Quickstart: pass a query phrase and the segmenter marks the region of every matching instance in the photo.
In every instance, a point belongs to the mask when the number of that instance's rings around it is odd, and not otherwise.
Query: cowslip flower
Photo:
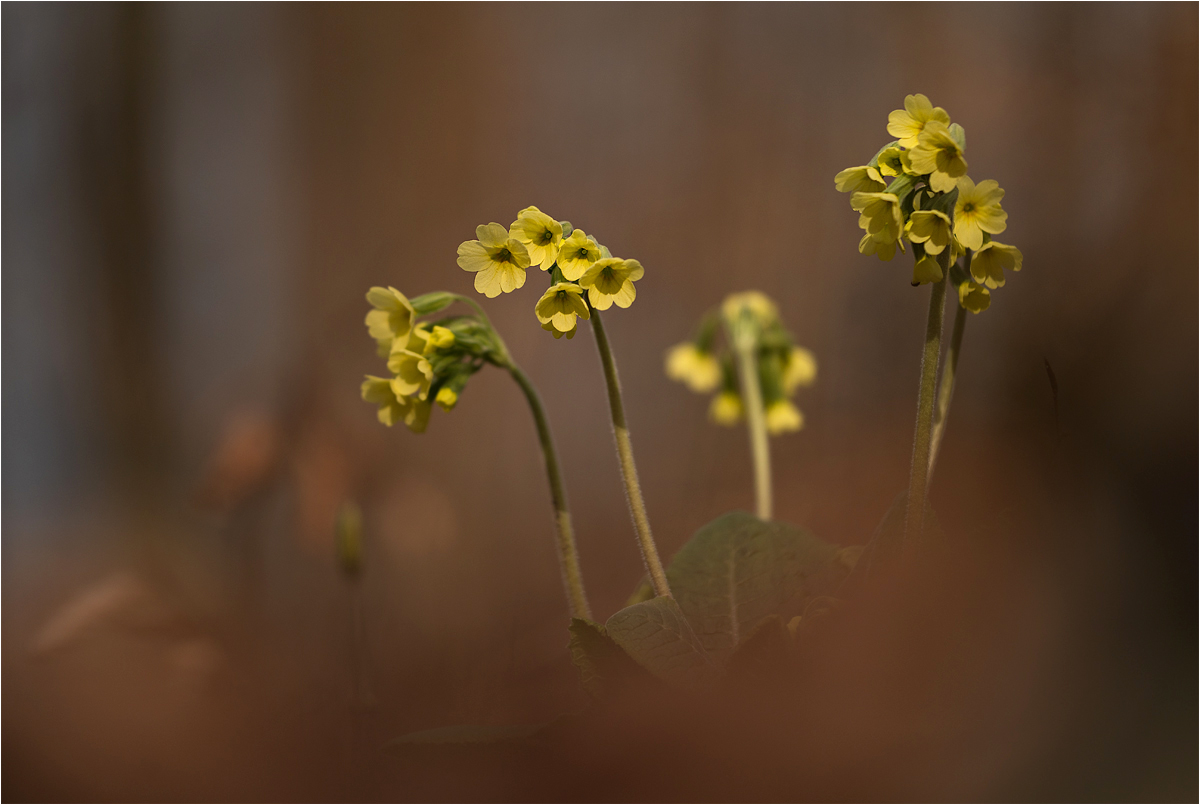
[[[880,175],[898,177],[912,172],[911,159],[911,152],[895,147],[889,147],[880,153],[877,159]]]
[[[970,272],[975,282],[986,285],[989,289],[1001,288],[1005,283],[1004,270],[1021,271],[1023,255],[1016,247],[994,241],[990,241],[975,251],[971,259]]]
[[[726,390],[714,397],[709,409],[710,419],[715,423],[726,426],[736,425],[742,417],[744,412],[743,404],[739,394],[734,391]]]
[[[541,325],[542,329],[552,333],[555,339],[559,339],[565,335],[569,340],[573,339],[577,331],[577,325],[565,333],[556,329],[552,323],[548,322]]]
[[[439,325],[434,325],[426,337],[424,346],[421,354],[428,355],[439,349],[445,349],[451,347],[455,341],[455,334],[449,329]]]
[[[767,406],[765,411],[766,427],[769,434],[776,435],[800,430],[803,426],[803,417],[800,411],[789,399],[778,399]]]
[[[765,327],[778,320],[778,310],[776,304],[766,295],[758,291],[746,291],[731,294],[725,298],[722,304],[722,315],[728,322],[736,322],[744,312],[751,314],[761,326]]]
[[[895,194],[876,192],[855,192],[851,198],[851,208],[860,213],[859,225],[875,240],[889,242],[898,240],[901,233],[903,220],[898,198]]]
[[[397,421],[402,421],[412,402],[405,397],[397,397],[393,390],[390,379],[367,375],[361,387],[362,400],[378,405],[378,418],[381,423],[390,427]]]
[[[870,166],[857,166],[840,171],[835,177],[835,187],[840,192],[875,192],[882,191],[886,186],[879,170]]]
[[[535,315],[542,326],[549,324],[560,333],[568,333],[577,328],[577,318],[590,319],[590,312],[582,296],[583,290],[579,285],[568,282],[560,282],[550,287],[535,305]]]
[[[958,287],[959,300],[962,307],[975,314],[982,312],[990,307],[990,293],[987,288],[971,280],[961,283]]]
[[[720,365],[714,356],[709,352],[702,350],[692,342],[686,342],[670,348],[666,357],[666,373],[670,379],[685,383],[695,393],[707,393],[712,391],[721,383],[722,373]]]
[[[586,270],[580,280],[580,285],[588,290],[588,299],[592,307],[601,311],[607,310],[615,303],[618,307],[627,308],[632,304],[636,296],[634,282],[643,278],[644,270],[639,261],[632,259],[628,260],[612,257],[603,257]]]
[[[601,249],[594,239],[586,235],[583,230],[575,229],[569,237],[562,241],[558,254],[558,264],[564,278],[571,281],[578,281],[587,270],[602,257]]]
[[[954,189],[958,178],[966,175],[967,163],[963,155],[963,148],[953,135],[947,125],[935,120],[926,124],[919,137],[918,145],[911,151],[911,164],[913,171],[919,174],[930,174],[930,187],[936,192],[948,192]]]
[[[454,389],[447,387],[443,387],[438,392],[434,400],[444,411],[449,412],[455,407],[458,399],[458,394]]]
[[[911,149],[917,146],[920,135],[929,122],[934,121],[949,126],[950,118],[947,112],[941,107],[933,107],[926,95],[918,94],[906,96],[903,110],[895,110],[889,114],[887,129],[888,133],[897,138],[901,147]]]
[[[1007,212],[1001,209],[1000,203],[1005,191],[993,180],[985,180],[976,185],[969,177],[963,176],[958,181],[958,195],[955,206],[954,225],[954,234],[964,247],[977,252],[983,246],[983,232],[994,235],[1003,232],[1006,228]]]
[[[517,219],[510,227],[508,236],[521,242],[527,249],[531,265],[537,265],[544,271],[549,269],[557,259],[563,233],[563,227],[559,222],[542,212],[534,205],[519,211]]]
[[[530,265],[530,255],[524,244],[509,235],[509,231],[496,222],[477,227],[477,240],[463,242],[458,248],[457,263],[463,270],[476,273],[474,284],[475,289],[489,298],[521,288],[525,282],[527,269]]]
[[[810,386],[815,382],[817,373],[817,364],[813,353],[801,347],[793,346],[789,351],[786,358],[781,379],[781,384],[785,394],[790,395],[798,388]]]
[[[914,262],[913,276],[911,284],[915,287],[924,284],[934,282],[939,282],[943,277],[943,271],[936,258],[926,255]]]
[[[876,255],[881,261],[890,261],[894,256],[897,245],[897,241],[883,241],[875,240],[870,234],[866,234],[861,238],[858,249],[861,254],[866,255]],[[900,250],[904,250],[903,242],[899,242]]]
[[[406,342],[413,325],[416,314],[409,300],[400,292],[394,288],[372,287],[365,296],[374,309],[367,313],[365,323],[371,336],[378,344],[381,357],[385,357],[396,340],[402,340],[402,347]]]
[[[414,395],[423,400],[427,397],[433,378],[432,364],[425,356],[408,350],[394,350],[388,358],[388,368],[395,376],[392,381],[392,387],[397,396],[405,396]]]
[[[952,243],[952,225],[949,216],[938,210],[919,210],[913,212],[906,227],[906,232],[911,242],[924,244],[924,251],[929,255],[938,255]]]

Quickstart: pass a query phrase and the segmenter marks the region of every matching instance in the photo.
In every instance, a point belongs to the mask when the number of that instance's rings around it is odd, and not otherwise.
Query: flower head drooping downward
[[[614,303],[621,308],[629,308],[636,296],[635,282],[643,277],[645,271],[638,260],[625,260],[613,257],[603,257],[584,272],[579,284],[588,290],[588,298],[592,307],[601,311],[608,310]]]
[[[785,398],[781,398],[767,405],[765,414],[767,431],[773,436],[798,431],[803,427],[803,416],[797,407],[789,400]]]
[[[835,187],[840,192],[875,192],[882,191],[886,186],[879,170],[871,166],[858,166],[843,170],[835,176]]]
[[[721,367],[716,358],[709,352],[702,350],[693,342],[685,342],[674,347],[668,352],[666,360],[666,373],[670,379],[685,383],[694,393],[707,393],[717,388],[721,380]]]
[[[511,236],[508,230],[496,223],[477,226],[477,240],[463,242],[458,248],[458,264],[463,270],[476,273],[474,284],[475,289],[489,298],[521,288],[525,282],[527,269],[530,265],[530,255],[525,245]]]
[[[930,174],[930,187],[937,192],[948,192],[954,189],[957,178],[966,175],[967,163],[963,155],[963,147],[948,126],[938,121],[930,121],[921,132],[918,145],[911,152],[911,166],[917,174]]]
[[[898,197],[892,193],[872,192],[855,192],[851,198],[851,208],[861,213],[859,224],[873,240],[882,243],[894,243],[899,240],[903,226],[903,218]]]
[[[984,284],[989,289],[1001,288],[1005,283],[1004,270],[1021,271],[1023,256],[1020,250],[1015,247],[990,240],[975,252],[970,263],[970,273],[975,282]]]
[[[510,237],[519,241],[527,248],[531,265],[537,266],[544,271],[549,269],[557,259],[563,234],[563,227],[559,222],[542,212],[535,205],[521,210],[516,221],[512,224],[509,231]]]
[[[734,390],[726,390],[717,395],[712,401],[709,411],[709,415],[713,422],[725,426],[733,426],[740,422],[744,414],[744,409],[740,395]]]
[[[544,329],[552,329],[557,334],[573,334],[577,326],[577,318],[590,319],[590,312],[587,304],[582,297],[583,290],[579,285],[568,282],[561,282],[554,285],[545,292],[535,306],[535,314]]]
[[[406,343],[416,315],[410,301],[400,292],[394,288],[372,287],[367,294],[367,298],[373,309],[366,316],[365,323],[372,338],[376,340],[380,356],[385,358],[391,350],[395,341],[400,340],[402,348]]]

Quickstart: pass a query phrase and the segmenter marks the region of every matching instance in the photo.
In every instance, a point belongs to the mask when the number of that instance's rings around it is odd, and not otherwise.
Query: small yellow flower
[[[397,396],[415,395],[422,400],[426,398],[433,379],[432,365],[423,355],[407,350],[394,350],[388,358],[388,368],[395,376],[392,381],[392,387]]]
[[[952,243],[952,227],[950,219],[945,213],[935,210],[919,210],[913,212],[906,227],[906,231],[910,240],[915,243],[923,243],[926,254],[931,255],[938,255]]]
[[[840,171],[835,177],[835,187],[840,192],[875,192],[882,191],[886,186],[879,171],[875,168],[868,166],[857,166]]]
[[[851,208],[860,212],[859,224],[873,239],[886,242],[898,240],[901,233],[903,220],[898,197],[892,193],[869,192],[855,192],[851,198]]]
[[[573,339],[577,331],[577,325],[565,333],[561,332],[555,328],[553,324],[548,322],[541,325],[542,329],[552,333],[555,339],[559,339],[565,335],[569,339],[567,340]]]
[[[392,347],[394,341],[402,339],[402,347],[406,342],[416,314],[409,300],[400,292],[394,288],[371,287],[366,297],[374,309],[366,315],[365,323],[371,336],[378,344],[381,357],[385,357]]]
[[[976,283],[981,283],[990,289],[1002,287],[1005,283],[1004,270],[1020,271],[1022,267],[1023,255],[1016,247],[994,241],[990,241],[973,253],[970,268],[970,272]]]
[[[866,234],[861,238],[858,249],[863,255],[875,255],[882,261],[890,261],[894,256],[897,245],[897,241],[879,241],[874,239],[870,234]],[[904,249],[903,242],[898,242],[902,252]]]
[[[778,319],[778,310],[776,304],[766,295],[758,291],[747,291],[731,294],[722,302],[722,315],[729,322],[737,322],[744,311],[750,313],[758,322],[761,326],[765,327]]]
[[[711,420],[718,424],[726,426],[735,426],[743,416],[743,405],[739,393],[732,391],[724,391],[713,398],[709,411],[709,415]]]
[[[895,147],[890,147],[881,152],[877,159],[880,175],[896,177],[913,173],[911,162],[911,152]]]
[[[670,379],[685,383],[694,393],[709,393],[719,385],[722,375],[720,364],[711,353],[701,350],[692,342],[687,342],[671,347],[666,356],[666,373]]]
[[[561,333],[569,333],[577,328],[576,316],[590,319],[590,312],[582,297],[582,288],[574,283],[560,282],[549,288],[535,305],[535,315],[543,327],[548,324]]]
[[[563,227],[559,222],[542,212],[535,205],[519,211],[518,219],[510,226],[509,236],[519,241],[527,248],[531,265],[538,265],[542,271],[548,270],[558,257],[560,245],[562,241]]]
[[[609,309],[613,303],[622,308],[628,308],[637,297],[634,282],[643,278],[644,270],[639,261],[633,259],[627,260],[611,257],[603,257],[586,270],[580,280],[580,285],[588,289],[589,302],[594,309],[603,311]]]
[[[892,111],[889,115],[887,129],[888,133],[897,138],[901,147],[911,149],[917,146],[920,135],[930,121],[940,122],[947,127],[950,123],[950,117],[943,108],[933,106],[924,94],[907,95],[904,102],[905,109]]]
[[[426,338],[425,344],[421,353],[427,356],[438,349],[444,349],[453,345],[455,341],[455,336],[453,332],[447,328],[439,325],[434,325]]]
[[[445,411],[448,412],[454,408],[458,400],[458,394],[452,389],[448,387],[444,387],[440,389],[435,398],[436,403]]]
[[[526,270],[530,264],[530,255],[524,244],[509,235],[508,230],[496,223],[477,226],[477,240],[464,242],[459,246],[457,263],[463,270],[476,273],[474,284],[475,289],[489,298],[494,298],[502,292],[507,293],[522,287],[526,278]]]
[[[911,167],[917,174],[930,174],[930,185],[933,190],[939,192],[949,192],[955,188],[957,178],[966,175],[967,163],[963,155],[963,149],[951,133],[947,125],[938,121],[930,121],[921,132],[918,145],[911,151]]]
[[[368,375],[361,386],[361,393],[363,400],[378,405],[378,420],[390,428],[396,421],[402,420],[411,406],[411,401],[407,398],[398,398],[393,391],[391,380]]]
[[[427,427],[431,410],[431,403],[427,400],[409,398],[410,402],[410,406],[404,416],[404,422],[412,433],[424,433]]]
[[[815,382],[817,373],[817,364],[813,353],[801,347],[793,346],[787,356],[781,381],[785,394],[790,395],[798,388],[810,386]]]
[[[586,235],[583,230],[575,229],[570,236],[562,242],[558,255],[558,264],[564,278],[571,281],[578,281],[589,267],[602,257],[601,249],[594,239]]]
[[[990,305],[990,293],[987,288],[973,281],[969,280],[960,284],[958,288],[959,299],[961,306],[973,313],[977,314],[987,309]]]
[[[943,276],[942,269],[936,258],[927,255],[914,262],[914,266],[912,284],[915,287],[923,284],[940,281]]]
[[[956,200],[954,222],[954,235],[965,248],[977,251],[983,246],[983,232],[994,235],[1003,232],[1006,228],[1007,212],[1001,209],[1000,203],[1005,191],[993,180],[986,180],[976,185],[969,177],[963,176],[958,181],[959,194]]]
[[[765,414],[767,431],[772,435],[780,435],[787,432],[799,431],[803,426],[803,417],[800,411],[789,399],[779,399],[767,406]]]

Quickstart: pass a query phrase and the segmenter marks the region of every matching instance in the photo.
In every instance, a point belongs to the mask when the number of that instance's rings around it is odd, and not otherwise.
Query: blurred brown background
[[[776,297],[796,338],[818,355],[819,382],[796,399],[808,422],[803,432],[773,441],[778,516],[840,543],[863,543],[906,480],[927,290],[908,287],[910,263],[858,256],[856,218],[831,179],[885,143],[887,113],[921,91],[966,127],[971,176],[999,180],[1025,266],[967,326],[960,380],[932,499],[947,530],[997,560],[996,593],[1013,601],[1011,618],[1041,636],[1004,655],[1031,682],[1014,702],[1055,701],[1011,741],[1049,735],[1035,756],[958,778],[947,797],[998,797],[1057,763],[1065,796],[1088,768],[1094,797],[1194,796],[1196,765],[1197,226],[1193,183],[1197,136],[1197,10],[1195,4],[1007,5],[5,5],[3,9],[3,560],[6,798],[290,798],[353,775],[355,759],[391,736],[448,723],[531,723],[583,704],[569,661],[547,494],[531,421],[515,386],[496,371],[480,372],[451,416],[436,410],[426,435],[384,429],[357,393],[362,374],[382,371],[362,323],[368,286],[472,292],[454,252],[480,222],[509,223],[529,203],[574,223],[647,268],[634,307],[608,315],[650,514],[665,556],[716,514],[753,505],[745,434],[706,423],[706,402],[663,377],[662,353],[728,292],[756,287]],[[559,444],[592,604],[602,619],[620,606],[642,573],[618,477],[593,338],[553,341],[531,316],[544,279],[533,271],[524,291],[482,302],[545,399]],[[333,558],[332,512],[347,497],[363,504],[368,530],[362,586],[372,708],[352,680],[352,595]]]

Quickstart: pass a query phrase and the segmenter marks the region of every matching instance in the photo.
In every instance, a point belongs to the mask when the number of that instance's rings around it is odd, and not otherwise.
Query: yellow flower
[[[954,234],[965,248],[977,251],[983,246],[983,232],[994,235],[1003,232],[1006,228],[1007,213],[1001,209],[1000,203],[1005,191],[993,180],[986,180],[976,185],[969,177],[963,176],[958,181],[959,194],[955,205]]]
[[[542,329],[552,333],[555,339],[559,339],[565,335],[569,339],[567,340],[573,339],[577,331],[577,325],[565,333],[561,332],[555,328],[553,324],[548,322],[541,325]]]
[[[892,193],[869,192],[855,192],[851,198],[852,209],[860,212],[859,225],[874,239],[880,241],[895,241],[899,239],[903,222],[898,197]]]
[[[947,127],[950,123],[950,117],[943,108],[933,106],[924,94],[907,95],[904,102],[905,109],[892,111],[889,115],[887,129],[888,133],[897,138],[901,147],[912,149],[918,144],[919,136],[930,121],[940,122]]]
[[[543,326],[550,324],[559,332],[565,334],[577,328],[576,316],[590,319],[590,312],[582,297],[582,288],[574,283],[560,282],[549,288],[535,305],[535,315]]]
[[[458,248],[458,265],[466,271],[476,273],[474,289],[490,298],[521,288],[526,280],[526,269],[530,264],[530,256],[524,244],[509,236],[508,230],[496,223],[477,226],[477,240],[463,242]]]
[[[427,427],[431,410],[431,403],[427,400],[409,398],[410,402],[410,406],[404,416],[404,422],[411,432],[418,433],[424,433]]]
[[[578,281],[591,265],[602,258],[601,249],[593,238],[587,236],[583,230],[575,229],[570,236],[563,241],[560,247],[558,255],[558,264],[564,278],[571,281]]]
[[[410,331],[416,314],[408,299],[400,292],[394,288],[372,287],[365,296],[374,309],[366,315],[365,323],[371,336],[378,344],[381,357],[385,357],[392,347],[394,341],[400,339],[406,343]]]
[[[894,256],[897,244],[897,241],[879,241],[874,239],[870,234],[865,234],[860,241],[858,249],[863,255],[870,255],[874,254],[882,261],[890,261]],[[904,247],[902,241],[898,244],[903,252]]]
[[[635,301],[636,291],[633,283],[643,277],[644,270],[639,261],[633,259],[627,260],[611,257],[602,257],[584,272],[579,284],[588,290],[588,298],[592,307],[601,311],[609,309],[613,303],[622,308],[627,308]]]
[[[913,173],[911,162],[911,153],[898,147],[890,147],[881,152],[877,159],[880,175],[896,177]]]
[[[390,427],[397,421],[402,420],[411,404],[409,398],[398,398],[392,389],[391,380],[368,375],[360,388],[363,400],[378,405],[378,417],[380,422]]]
[[[858,166],[843,170],[835,176],[835,187],[840,192],[856,192],[860,191],[873,192],[882,191],[886,186],[878,169],[868,166]]]
[[[933,190],[939,192],[949,192],[955,188],[957,178],[964,176],[967,170],[967,163],[963,155],[963,149],[959,143],[952,135],[947,125],[938,121],[930,121],[921,132],[918,145],[911,151],[911,164],[914,171],[919,174],[930,174],[930,185]]]
[[[388,368],[395,376],[392,381],[392,387],[397,396],[415,395],[422,400],[426,398],[433,379],[432,365],[423,355],[407,350],[394,350],[388,358]]]
[[[785,394],[790,395],[799,387],[806,387],[811,385],[815,382],[817,373],[817,364],[814,355],[808,350],[797,346],[793,346],[787,356],[781,381]]]
[[[453,345],[455,341],[455,336],[453,332],[447,328],[439,325],[434,325],[432,329],[426,338],[425,344],[422,350],[422,354],[427,355],[439,349],[447,348]]]
[[[740,397],[736,391],[724,391],[712,399],[709,411],[710,419],[718,424],[728,426],[736,425],[743,416],[743,405]]]
[[[803,417],[801,413],[791,401],[786,399],[779,399],[767,406],[765,414],[768,433],[772,435],[780,435],[787,432],[798,431],[803,427]]]
[[[973,281],[969,280],[960,284],[958,288],[959,299],[961,306],[973,313],[977,314],[987,309],[990,305],[990,293],[987,288]]]
[[[1020,271],[1022,267],[1023,255],[1016,247],[990,241],[974,252],[969,269],[975,282],[984,284],[989,289],[1001,288],[1005,283],[1004,270]]]
[[[510,226],[509,236],[519,241],[527,248],[531,265],[540,265],[541,270],[548,270],[558,257],[560,244],[562,240],[563,228],[559,222],[542,212],[535,205],[519,211],[518,219]]]
[[[448,387],[444,387],[439,390],[436,396],[435,400],[442,409],[447,412],[451,411],[456,405],[458,398],[458,394],[452,389]]]
[[[753,315],[760,325],[765,327],[778,319],[778,312],[776,304],[766,295],[758,291],[747,291],[728,295],[722,304],[722,314],[727,321],[736,322],[745,310]]]
[[[938,255],[952,242],[952,227],[950,219],[945,213],[935,210],[919,210],[913,212],[906,227],[906,231],[910,240],[915,243],[923,243],[926,254],[931,255]]]
[[[912,284],[915,287],[923,284],[940,281],[943,276],[943,272],[936,258],[926,255],[917,260],[914,265]]]
[[[693,342],[686,342],[670,348],[666,357],[666,373],[669,378],[686,384],[695,393],[707,393],[713,391],[720,383],[722,375],[721,368],[717,360],[711,353],[701,350]]]

